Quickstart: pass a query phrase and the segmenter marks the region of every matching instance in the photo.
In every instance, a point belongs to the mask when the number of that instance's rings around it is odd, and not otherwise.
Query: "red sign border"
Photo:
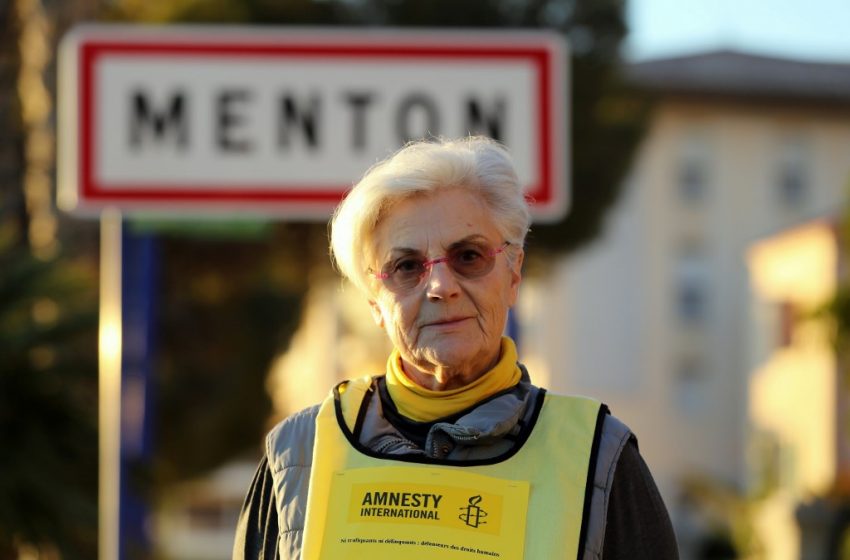
[[[485,45],[482,40],[472,44],[445,45],[423,44],[419,41],[366,44],[365,39],[322,45],[307,41],[279,40],[253,40],[246,44],[210,41],[164,40],[132,38],[125,42],[115,38],[83,37],[77,45],[79,70],[78,93],[80,116],[78,131],[79,150],[78,157],[78,204],[82,207],[132,206],[135,210],[158,209],[160,202],[187,207],[198,202],[206,209],[252,208],[294,204],[302,208],[316,207],[332,209],[351,185],[294,188],[290,183],[285,190],[246,188],[242,185],[220,186],[210,190],[202,185],[122,184],[121,189],[110,189],[108,184],[99,184],[94,176],[97,115],[96,75],[98,62],[111,55],[136,56],[168,55],[186,57],[270,57],[360,59],[478,60],[509,59],[531,60],[536,72],[536,94],[540,101],[537,106],[539,182],[526,190],[531,206],[543,210],[544,217],[552,211],[544,208],[561,203],[557,190],[566,179],[554,173],[553,162],[567,156],[554,151],[564,147],[552,129],[562,121],[553,93],[556,76],[560,76],[559,62],[548,41],[540,41],[536,44],[501,44]]]

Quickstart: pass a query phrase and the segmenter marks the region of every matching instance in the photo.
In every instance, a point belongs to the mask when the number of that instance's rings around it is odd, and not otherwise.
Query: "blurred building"
[[[822,314],[812,312],[835,296],[844,265],[835,227],[831,221],[818,220],[783,231],[760,240],[749,250],[747,259],[753,294],[750,344],[753,368],[749,383],[750,418],[752,429],[751,447],[752,489],[760,501],[754,519],[770,558],[845,558],[847,550],[841,556],[829,554],[830,541],[837,541],[842,531],[837,509],[828,503],[841,495],[842,478],[848,475],[847,454],[850,444],[846,427],[847,381],[842,378],[830,324]],[[797,516],[803,531],[797,530]]]
[[[235,461],[219,468],[205,477],[175,486],[156,505],[156,510],[150,530],[156,545],[155,558],[181,560],[227,560],[231,559],[237,520],[248,488],[256,467],[256,463]]]
[[[729,51],[634,64],[627,69],[634,84],[658,98],[653,116],[626,182],[623,196],[599,239],[555,265],[547,278],[526,278],[520,300],[521,354],[535,381],[557,392],[587,394],[601,399],[638,434],[641,450],[652,470],[673,517],[684,558],[728,557],[732,546],[778,559],[800,557],[801,540],[794,509],[809,497],[827,492],[839,472],[835,363],[820,326],[801,331],[800,361],[784,357],[792,311],[828,297],[835,284],[836,241],[825,241],[826,226],[812,226],[812,219],[839,214],[850,184],[850,66],[764,58]],[[340,291],[338,279],[311,282],[311,294],[299,332],[271,375],[271,386],[282,414],[316,402],[321,396],[292,389],[314,385],[316,370],[342,377],[382,371],[386,342],[354,288]],[[784,259],[806,285],[771,280]],[[798,369],[789,375],[776,368],[785,358]],[[788,241],[811,230],[811,243]]]
[[[831,266],[828,255],[818,269],[778,240],[750,249],[757,240],[841,210],[850,181],[850,64],[824,64],[775,59],[730,52],[718,52],[635,64],[627,69],[634,83],[657,97],[657,104],[618,206],[610,215],[604,234],[594,243],[558,264],[552,277],[526,282],[521,302],[523,355],[539,381],[557,391],[588,394],[600,398],[638,433],[642,452],[653,471],[676,524],[684,559],[705,557],[729,540],[740,546],[763,547],[769,558],[799,558],[799,542],[791,503],[807,495],[825,491],[835,474],[835,364],[827,353],[797,366],[806,369],[791,379],[773,371],[766,357],[776,349],[763,347],[771,326],[753,327],[764,306],[762,254],[786,256],[801,279]],[[750,514],[756,494],[764,483],[758,455],[767,440],[790,485],[771,522]],[[796,284],[786,284],[786,300],[808,305],[828,296],[833,277],[818,277],[819,291],[798,292]],[[786,533],[765,548],[766,526]],[[803,410],[814,411],[805,421],[799,420]],[[815,243],[801,251],[819,251]]]

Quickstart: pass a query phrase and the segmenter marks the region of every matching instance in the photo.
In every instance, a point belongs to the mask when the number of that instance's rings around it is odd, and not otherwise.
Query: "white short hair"
[[[510,155],[502,145],[486,137],[474,136],[457,139],[440,139],[410,143],[386,159],[372,166],[338,206],[331,220],[331,253],[340,272],[364,292],[369,293],[367,267],[374,254],[372,235],[379,223],[392,206],[402,200],[435,192],[445,188],[463,188],[477,194],[490,210],[497,228],[513,249],[509,256],[514,257],[517,249],[522,248],[530,222],[530,213]]]

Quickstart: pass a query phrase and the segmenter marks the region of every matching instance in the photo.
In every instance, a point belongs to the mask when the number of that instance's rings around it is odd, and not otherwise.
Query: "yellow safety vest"
[[[354,427],[365,412],[372,379],[367,377],[340,384],[322,404],[317,419],[302,554],[303,560],[384,559],[443,559],[478,560],[491,558],[541,560],[560,558],[579,558],[583,547],[585,510],[589,508],[589,493],[603,409],[599,402],[586,398],[550,395],[541,390],[526,440],[499,458],[461,462],[414,457],[383,456],[362,446],[356,439]]]

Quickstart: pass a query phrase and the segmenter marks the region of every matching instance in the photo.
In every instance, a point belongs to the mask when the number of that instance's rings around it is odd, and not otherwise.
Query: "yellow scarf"
[[[499,362],[488,372],[466,386],[446,391],[436,391],[423,388],[412,381],[403,371],[401,357],[398,350],[393,350],[388,360],[386,377],[387,387],[390,397],[402,415],[414,421],[431,421],[461,411],[490,396],[515,385],[520,381],[521,373],[517,360],[517,351],[514,343],[509,337],[502,337]]]

